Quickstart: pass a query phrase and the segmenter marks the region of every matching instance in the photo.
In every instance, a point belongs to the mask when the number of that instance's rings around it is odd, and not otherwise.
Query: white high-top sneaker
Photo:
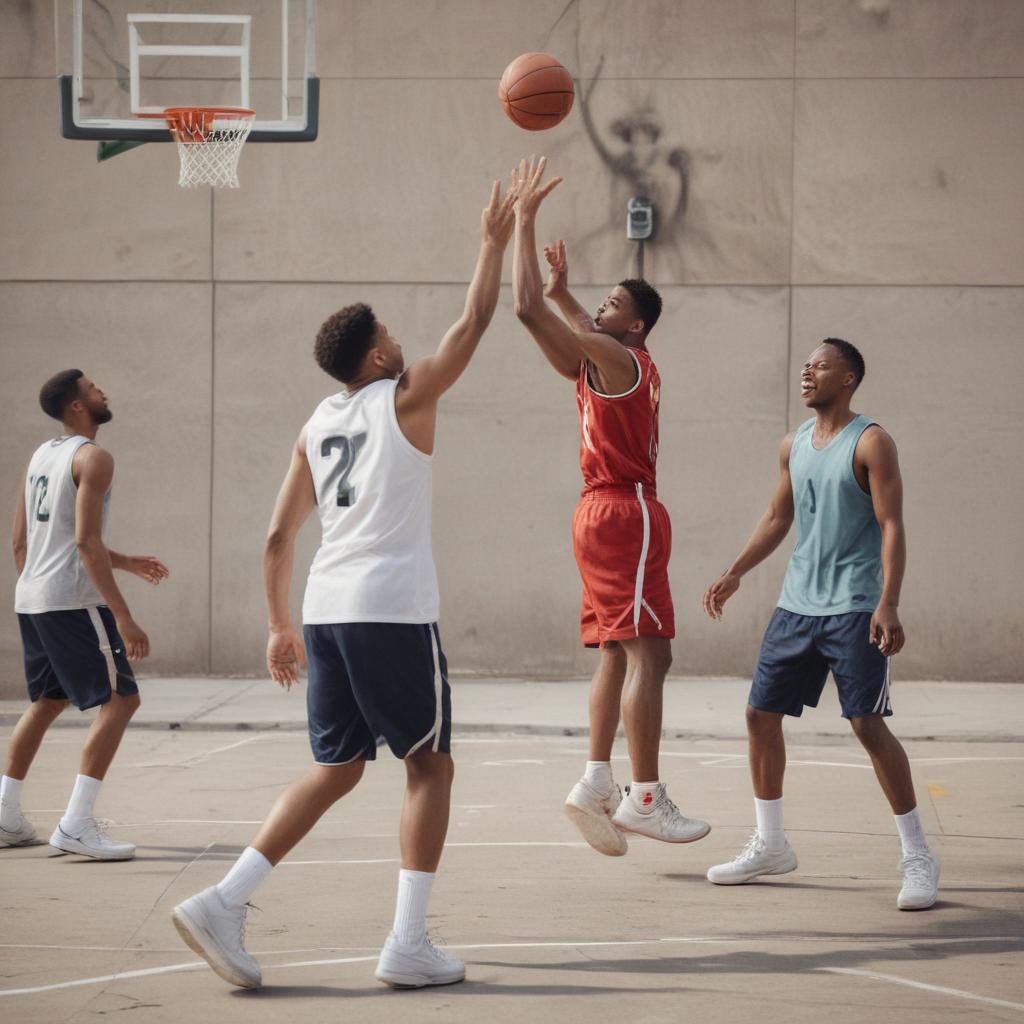
[[[75,835],[71,835],[58,824],[49,841],[50,845],[63,852],[77,854],[99,860],[129,860],[135,856],[136,848],[133,843],[119,842],[111,839],[105,830],[95,818],[89,818]]]
[[[935,903],[937,898],[940,867],[938,860],[930,851],[926,850],[902,857],[899,867],[903,874],[903,883],[897,899],[897,907],[902,910],[921,910],[929,908]]]
[[[565,814],[576,827],[589,845],[600,853],[610,856],[621,856],[627,852],[628,846],[625,838],[612,823],[612,817],[622,800],[621,790],[614,784],[609,796],[602,796],[584,779],[579,779],[567,797],[564,807]]]
[[[182,940],[196,953],[207,961],[216,973],[231,984],[245,988],[257,988],[262,984],[261,970],[257,962],[244,948],[245,922],[248,904],[240,907],[229,907],[222,900],[214,885],[176,906],[171,918]]]
[[[460,959],[435,946],[426,933],[419,942],[411,944],[400,943],[393,932],[388,935],[375,972],[375,978],[394,988],[414,988],[453,984],[463,981],[465,977],[465,965]]]
[[[0,812],[0,824],[0,847],[11,847],[36,845],[42,842],[37,836],[36,830],[28,821],[20,809],[7,802],[3,802]]]
[[[650,811],[642,812],[637,810],[628,794],[621,800],[612,818],[613,825],[621,831],[646,836],[653,839],[671,843],[686,843],[701,839],[710,832],[710,825],[702,820],[686,818],[667,795],[665,784],[660,783]]]
[[[711,883],[722,885],[742,884],[762,875],[784,874],[795,870],[798,864],[796,855],[787,840],[781,851],[769,851],[759,833],[755,830],[739,854],[732,861],[710,867],[706,876]]]

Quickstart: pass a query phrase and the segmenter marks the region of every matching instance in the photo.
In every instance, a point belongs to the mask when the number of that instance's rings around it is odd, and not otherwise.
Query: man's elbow
[[[83,562],[88,562],[95,558],[99,553],[102,548],[102,543],[97,537],[91,536],[76,537],[76,546],[79,556]]]
[[[293,535],[288,531],[282,527],[275,527],[270,529],[266,538],[264,549],[265,556],[269,558],[275,557],[287,551],[293,540]]]
[[[538,316],[538,305],[536,301],[516,298],[514,306],[514,311],[517,318],[526,326],[532,326],[537,322]]]

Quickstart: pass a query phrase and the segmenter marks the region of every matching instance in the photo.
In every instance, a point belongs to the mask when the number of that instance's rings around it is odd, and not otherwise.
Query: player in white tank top
[[[174,910],[174,922],[190,947],[206,956],[213,969],[232,984],[256,988],[261,982],[260,969],[243,945],[245,905],[265,875],[360,778],[380,735],[407,766],[407,792],[401,827],[402,867],[395,924],[382,952],[375,976],[384,983],[413,987],[457,982],[465,976],[461,961],[433,947],[425,933],[426,904],[447,831],[453,765],[448,748],[450,729],[449,692],[437,628],[438,590],[431,548],[431,467],[438,400],[464,371],[493,315],[499,292],[503,255],[513,230],[515,191],[501,198],[498,181],[482,216],[480,252],[463,313],[446,334],[435,354],[405,367],[401,346],[365,304],[348,305],[323,324],[315,348],[316,361],[345,388],[320,403],[293,446],[290,466],[277,499],[263,558],[269,614],[268,667],[273,680],[290,689],[308,660],[304,639],[291,620],[288,598],[295,536],[316,505],[324,534],[308,577],[303,614],[310,669],[306,693],[315,766],[284,793],[267,822],[221,883],[183,902]]]
[[[133,619],[114,579],[113,569],[124,569],[155,583],[167,575],[167,568],[153,556],[126,556],[107,549],[102,540],[113,473],[113,458],[95,443],[98,427],[112,418],[104,393],[78,370],[68,370],[52,377],[39,393],[42,409],[63,424],[65,434],[40,446],[32,456],[22,482],[23,499],[18,503],[14,527],[15,558],[19,572],[15,605],[25,650],[26,675],[32,704],[19,721],[8,750],[0,790],[0,846],[30,845],[37,841],[35,831],[21,813],[21,787],[46,730],[70,702],[82,709],[99,706],[68,808],[49,842],[60,850],[104,860],[128,859],[135,853],[133,844],[113,842],[95,820],[92,805],[130,719],[139,705],[138,690],[128,661],[147,656],[149,640]]]

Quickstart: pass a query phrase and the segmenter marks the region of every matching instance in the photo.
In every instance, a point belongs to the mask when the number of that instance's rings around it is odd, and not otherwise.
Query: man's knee
[[[69,705],[69,701],[64,698],[59,699],[47,698],[43,697],[35,702],[35,706],[41,714],[52,720],[56,719]]]
[[[131,719],[141,706],[141,698],[138,693],[125,695],[114,693],[109,704],[110,710],[115,713],[120,717]]]
[[[450,754],[422,749],[404,758],[408,777],[411,783],[426,781],[447,783],[450,787],[453,781],[455,771],[453,759]]]
[[[781,729],[782,715],[772,712],[768,712],[754,707],[748,703],[745,714],[748,733],[756,735],[763,735],[772,733]]]
[[[670,641],[657,638],[640,638],[623,643],[628,657],[639,667],[643,675],[659,680],[663,680],[672,664],[672,650]]]
[[[854,733],[865,748],[870,749],[879,745],[885,741],[890,734],[883,716],[879,714],[870,714],[862,716],[854,717],[849,720]]]

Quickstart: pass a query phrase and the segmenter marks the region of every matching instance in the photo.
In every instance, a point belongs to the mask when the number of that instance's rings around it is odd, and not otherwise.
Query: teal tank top
[[[859,414],[820,452],[811,445],[815,419],[807,420],[797,429],[790,452],[789,465],[794,500],[797,542],[787,568],[778,607],[806,616],[823,616],[875,610],[882,592],[881,533],[869,494],[862,489],[854,474],[853,461],[857,443],[864,430],[875,422]]]

